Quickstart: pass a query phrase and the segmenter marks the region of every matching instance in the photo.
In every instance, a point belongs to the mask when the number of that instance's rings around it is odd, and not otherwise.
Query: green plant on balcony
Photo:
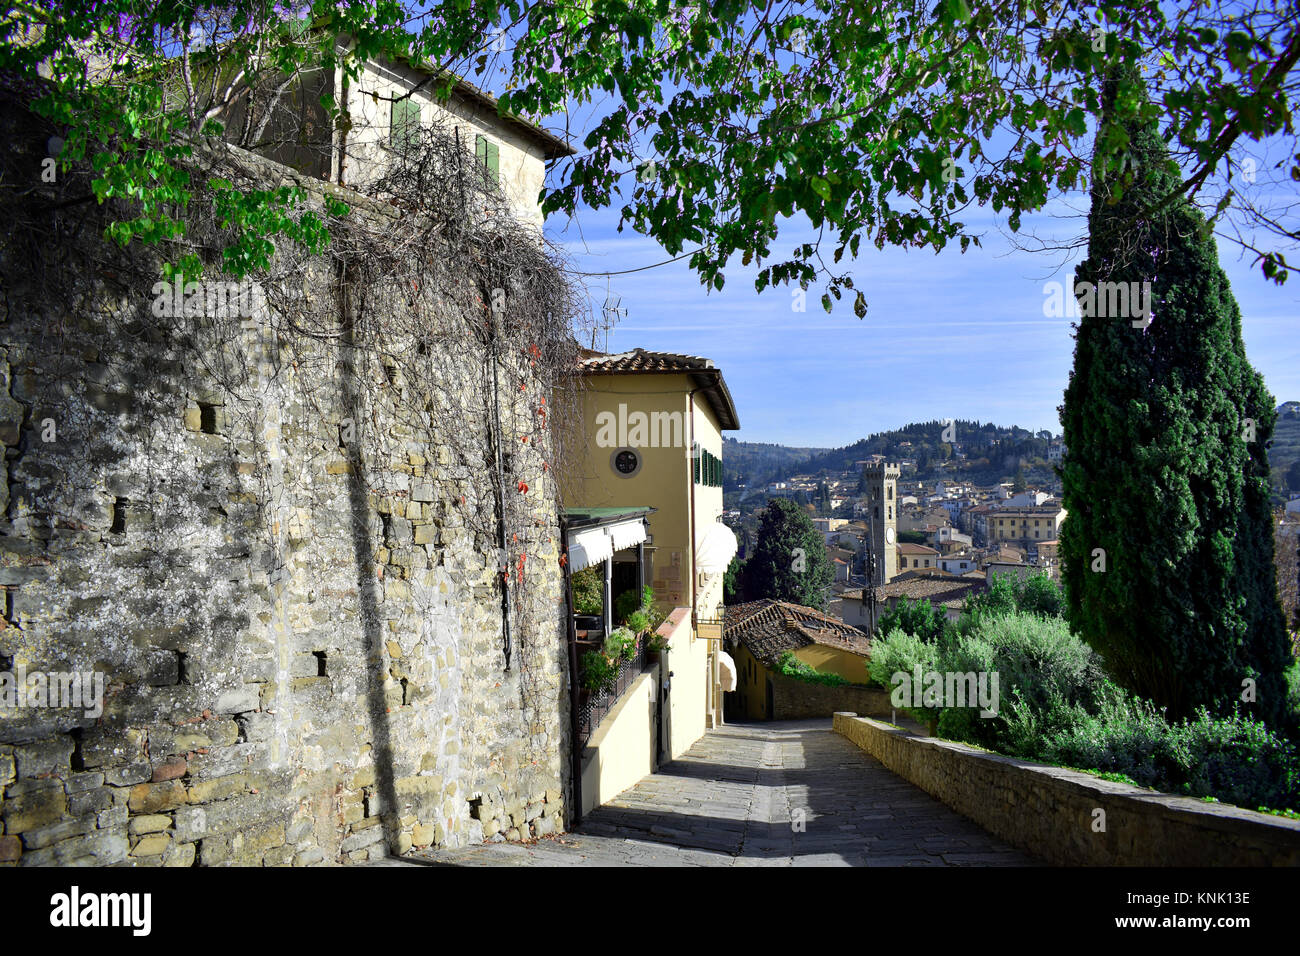
[[[574,603],[574,609],[577,614],[597,616],[603,615],[603,592],[604,582],[600,566],[594,565],[573,573],[571,577]]]
[[[633,589],[620,594],[613,602],[613,616],[616,624],[624,624],[632,614],[639,610],[643,602],[640,594]]]
[[[581,660],[581,687],[593,693],[611,692],[617,682],[619,667],[617,658],[612,658],[602,651],[593,650],[585,653]]]
[[[655,631],[648,634],[645,639],[644,644],[647,653],[652,654],[658,654],[668,649],[669,641],[667,637]]]
[[[618,627],[613,630],[606,640],[603,647],[604,654],[615,661],[624,660],[630,661],[635,658],[639,647],[639,635],[626,627]]]

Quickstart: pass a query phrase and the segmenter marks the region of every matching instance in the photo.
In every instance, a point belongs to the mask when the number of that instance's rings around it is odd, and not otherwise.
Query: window
[[[405,153],[415,146],[418,141],[420,122],[420,104],[412,98],[394,100],[391,105],[389,147]]]
[[[475,142],[475,149],[476,159],[486,167],[490,179],[494,182],[499,182],[499,146],[481,135],[476,135]]]
[[[696,484],[703,484],[710,487],[722,487],[723,483],[722,466],[721,460],[702,448],[696,443],[693,447],[693,479]]]

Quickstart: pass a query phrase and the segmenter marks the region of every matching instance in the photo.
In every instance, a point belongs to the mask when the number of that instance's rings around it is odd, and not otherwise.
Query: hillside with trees
[[[905,459],[916,461],[917,475],[956,477],[982,484],[1015,479],[1019,475],[1030,480],[1051,481],[1055,474],[1046,459],[1052,435],[1046,431],[1032,432],[1024,428],[958,420],[952,423],[950,434],[956,439],[955,444],[943,440],[947,422],[935,420],[880,432],[846,446],[828,450],[786,448],[778,445],[747,445],[748,456],[742,466],[726,458],[746,443],[727,443],[724,449],[724,488],[735,491],[740,473],[751,487],[798,474],[836,473],[855,470],[855,463],[879,454],[894,462]],[[761,458],[750,450],[763,449]]]

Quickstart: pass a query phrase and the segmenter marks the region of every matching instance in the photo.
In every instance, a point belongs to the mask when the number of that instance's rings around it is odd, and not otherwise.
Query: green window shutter
[[[480,134],[476,134],[475,143],[475,152],[476,158],[486,169],[490,179],[494,182],[499,181],[499,146]]]
[[[693,449],[693,477],[694,483],[699,484],[701,480],[700,457],[700,450],[697,444]]]
[[[390,146],[396,150],[406,151],[416,144],[420,122],[420,107],[418,102],[408,99],[398,100],[392,103],[390,131]]]

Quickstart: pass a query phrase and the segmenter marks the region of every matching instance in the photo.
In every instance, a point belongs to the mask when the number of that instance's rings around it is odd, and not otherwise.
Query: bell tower
[[[884,462],[880,464],[869,466],[864,470],[867,491],[868,525],[870,532],[869,546],[874,560],[875,578],[871,583],[877,586],[890,582],[897,572],[897,483],[901,470],[897,463]]]

